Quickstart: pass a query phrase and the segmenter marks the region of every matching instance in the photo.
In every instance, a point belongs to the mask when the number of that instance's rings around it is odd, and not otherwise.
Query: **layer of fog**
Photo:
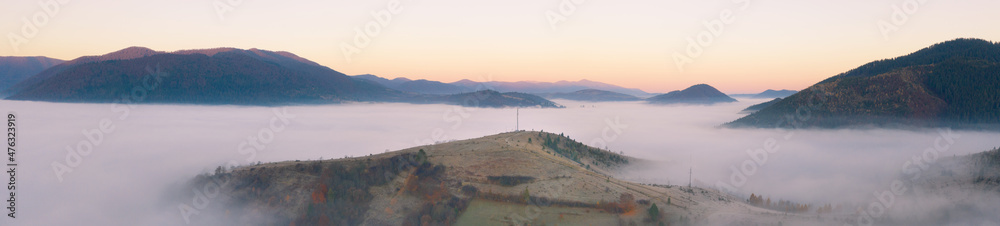
[[[277,108],[218,106],[136,105],[124,116],[121,107],[104,104],[76,104],[0,101],[3,111],[15,111],[18,116],[18,202],[16,223],[22,225],[104,224],[119,225],[171,225],[184,224],[177,207],[191,200],[163,200],[164,189],[232,161],[242,164],[290,160],[326,159],[365,155],[450,140],[474,138],[512,130],[519,125],[520,129],[562,133],[581,142],[650,161],[647,167],[630,169],[624,178],[647,183],[686,185],[691,168],[695,185],[713,187],[719,182],[731,183],[732,169],[751,159],[745,150],[763,148],[766,140],[775,139],[777,147],[736,192],[742,194],[756,193],[803,203],[822,203],[849,200],[864,203],[874,199],[871,193],[888,189],[892,180],[901,174],[904,163],[934,144],[939,131],[863,130],[800,130],[789,136],[790,131],[753,129],[719,129],[718,125],[738,118],[740,109],[766,100],[743,99],[737,103],[708,106],[667,106],[647,105],[640,102],[588,103],[558,100],[567,109],[519,109],[519,121],[514,109],[486,109],[439,105],[383,104],[355,104]],[[80,131],[94,131],[105,118],[115,126],[89,154],[59,180],[52,164],[67,164],[67,147],[73,149],[89,139]],[[942,155],[961,155],[980,152],[1000,145],[998,133],[953,131],[960,136]],[[273,139],[253,155],[239,151],[248,149],[240,143],[269,137],[269,131],[274,131]],[[278,111],[289,114],[287,127]]]

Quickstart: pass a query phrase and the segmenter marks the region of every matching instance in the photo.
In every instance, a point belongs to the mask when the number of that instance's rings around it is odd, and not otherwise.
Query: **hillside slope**
[[[411,79],[405,78],[399,77],[401,78],[396,78],[391,80],[374,75],[370,74],[365,74],[361,75],[355,75],[350,77],[362,79],[375,82],[384,86],[391,88],[395,88],[401,84],[412,81]]]
[[[873,62],[850,71],[827,79],[766,108],[727,124],[733,127],[764,127],[807,128],[811,127],[828,128],[869,126],[892,127],[938,127],[943,126],[978,129],[1000,129],[1000,44],[976,39],[960,39],[935,45],[906,56]],[[797,113],[811,116],[792,120],[786,117]]]
[[[1000,221],[996,211],[1000,208],[1000,148],[988,151],[962,156],[942,156],[924,168],[919,167],[907,168],[896,181],[902,182],[908,188],[895,197],[895,206],[886,213],[891,216],[875,220],[875,225],[997,225]]]
[[[61,63],[65,61],[44,57],[12,57],[0,56],[0,97],[6,96],[5,90],[15,84],[31,76],[35,75],[44,70]]]
[[[742,94],[727,94],[731,97],[738,98],[766,99],[783,98],[792,95],[799,91],[793,90],[784,89],[780,90],[768,89],[760,93]]]
[[[212,205],[191,221],[194,226],[221,222],[258,225],[456,225],[533,225],[556,224],[576,225],[661,224],[726,224],[750,215],[778,216],[775,212],[748,206],[740,200],[713,190],[660,185],[656,186],[636,184],[611,177],[611,172],[635,159],[583,145],[564,136],[541,132],[519,131],[454,142],[411,148],[383,154],[345,159],[301,162],[293,161],[244,166],[229,170],[220,169],[213,175],[199,176],[189,183],[194,189],[216,184],[221,187]],[[811,216],[787,214],[784,216],[738,221],[768,224],[806,222]],[[191,200],[190,189],[178,189],[183,200]],[[659,210],[651,220],[649,210],[655,203]]]
[[[770,106],[782,100],[782,98],[775,98],[775,99],[761,103],[753,105],[750,106],[742,110],[741,113],[752,113],[760,110]]]
[[[447,95],[452,94],[467,93],[475,90],[460,86],[444,83],[436,81],[432,81],[420,79],[420,80],[409,81],[400,84],[393,88],[402,91],[416,93]]]
[[[798,92],[799,91],[783,89],[784,90],[775,90],[769,89],[761,93],[751,96],[751,98],[761,99],[778,98],[782,98],[793,95],[794,94]]]

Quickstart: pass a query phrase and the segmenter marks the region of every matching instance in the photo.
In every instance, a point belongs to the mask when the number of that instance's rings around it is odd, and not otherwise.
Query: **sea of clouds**
[[[0,220],[21,225],[184,225],[177,206],[191,200],[170,200],[164,194],[198,174],[210,172],[220,165],[293,160],[312,160],[361,156],[439,142],[475,138],[519,129],[560,133],[587,144],[645,160],[642,164],[624,169],[618,177],[644,183],[687,185],[691,170],[695,186],[714,187],[725,183],[733,194],[758,194],[805,203],[820,203],[849,200],[862,203],[872,200],[872,193],[887,189],[892,181],[903,173],[904,164],[933,146],[948,130],[930,129],[916,131],[879,129],[831,130],[727,129],[718,126],[742,116],[739,112],[747,106],[766,101],[762,99],[742,99],[736,103],[701,106],[673,105],[649,105],[642,102],[578,102],[557,100],[565,109],[504,109],[386,103],[363,103],[332,105],[275,107],[173,105],[122,105],[0,101],[1,110],[16,112],[18,133],[17,218]],[[951,131],[950,141],[939,156],[958,156],[985,151],[1000,145],[997,132]],[[734,180],[734,169],[743,175]],[[768,154],[762,160],[761,149]],[[752,172],[745,164],[752,162]]]

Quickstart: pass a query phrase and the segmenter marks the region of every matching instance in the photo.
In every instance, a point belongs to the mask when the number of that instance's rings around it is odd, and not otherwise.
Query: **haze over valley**
[[[488,83],[447,84],[418,79],[433,86],[471,87],[448,94],[406,89],[409,79],[385,79],[368,75],[351,78],[288,53],[258,50],[218,49],[162,53],[143,48],[130,48],[98,57],[84,57],[57,65],[10,87],[3,106],[18,109],[17,124],[31,129],[18,133],[23,137],[45,137],[19,142],[22,149],[47,151],[21,152],[18,158],[50,163],[21,166],[19,200],[37,200],[19,211],[67,217],[29,220],[34,224],[254,224],[408,224],[420,222],[434,224],[514,224],[565,220],[562,215],[593,211],[601,213],[564,222],[707,224],[921,224],[929,222],[969,224],[1000,222],[991,212],[1000,206],[982,200],[1000,200],[996,132],[988,123],[978,127],[936,127],[917,116],[894,126],[883,124],[830,124],[823,109],[868,109],[840,105],[857,103],[829,97],[858,92],[838,87],[795,93],[771,90],[735,99],[704,83],[647,98],[586,87],[576,92],[562,93],[574,83],[496,83],[502,90],[533,91],[537,94],[495,91]],[[207,83],[196,65],[242,58],[269,67],[288,65],[286,79],[267,81],[251,79],[248,88],[231,88],[249,77],[220,63],[203,66],[236,73]],[[782,128],[751,128],[732,124],[777,111],[790,103],[810,103],[773,121]],[[994,115],[992,103],[979,101],[951,110],[952,114]],[[526,218],[499,206],[543,206],[539,213]],[[66,202],[94,205],[92,212],[58,207]],[[147,76],[113,80],[100,78],[129,71]],[[155,80],[140,93],[122,87]],[[140,67],[173,58],[190,63]],[[216,86],[247,93],[231,96],[210,94],[221,91]],[[988,74],[965,74],[973,81],[992,81]],[[102,210],[120,210],[130,217],[110,217]],[[261,92],[251,88],[270,83],[276,91]],[[515,173],[516,165],[546,170]],[[478,152],[492,153],[474,160],[464,156]],[[950,97],[945,103],[968,99],[969,94]],[[609,88],[607,84],[587,81],[575,83]],[[109,191],[114,197],[78,194]],[[321,84],[355,86],[351,89],[316,86]],[[898,104],[892,98],[873,100],[882,104]],[[968,49],[949,54],[967,57]],[[914,100],[906,93],[894,98]],[[946,44],[981,41],[958,40]],[[648,207],[649,213],[633,214]]]
[[[743,226],[1000,225],[1000,39],[998,1],[879,0],[875,1],[579,1],[575,0],[486,2],[482,1],[150,1],[134,2],[41,0],[7,2],[0,9],[0,29],[7,39],[0,46],[0,111],[6,118],[4,213],[0,225],[620,225],[730,225]]]
[[[22,148],[49,152],[24,152],[21,157],[39,162],[68,164],[65,150],[89,139],[78,131],[95,129],[101,120],[111,120],[115,128],[70,172],[57,176],[50,164],[24,165],[22,200],[37,200],[35,205],[23,207],[22,211],[46,215],[59,215],[68,217],[33,221],[40,224],[83,222],[98,224],[183,224],[176,206],[191,201],[163,198],[172,189],[198,173],[212,172],[215,167],[234,161],[240,165],[281,161],[330,159],[365,156],[412,147],[513,131],[516,119],[514,109],[468,108],[444,105],[382,104],[359,104],[270,108],[265,107],[138,105],[124,119],[107,104],[81,104],[4,101],[5,106],[19,107],[25,125],[36,129],[25,131],[23,137],[45,137],[49,140],[24,140]],[[720,129],[715,126],[740,116],[737,112],[760,99],[743,99],[735,103],[711,105],[650,105],[639,102],[588,102],[558,101],[567,109],[520,109],[520,127],[529,131],[556,131],[591,146],[609,149],[644,161],[613,175],[621,180],[679,186],[687,184],[689,169],[694,169],[694,186],[714,188],[717,182],[730,183],[731,169],[750,159],[745,149],[764,147],[768,139],[776,139],[780,147],[734,194],[754,193],[804,203],[859,203],[872,201],[872,192],[886,189],[894,178],[902,174],[903,164],[935,144],[939,131],[931,129],[918,131],[874,129],[854,130],[802,130],[793,132],[771,129]],[[953,131],[956,138],[940,158],[978,153],[995,147],[996,132]],[[251,156],[239,146],[270,126],[268,121],[281,116],[274,111],[286,114],[288,124]],[[88,203],[94,210],[119,209],[131,217],[111,217],[102,212],[91,212],[57,207],[65,203]],[[191,217],[204,220],[219,216],[203,214]],[[113,196],[79,195],[111,192]],[[378,142],[370,142],[367,137],[380,137]],[[462,117],[458,111],[467,111],[469,117]]]

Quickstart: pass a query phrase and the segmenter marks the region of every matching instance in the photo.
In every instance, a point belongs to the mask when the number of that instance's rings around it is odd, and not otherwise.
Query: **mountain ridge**
[[[421,83],[431,83],[438,89],[432,88],[404,90],[412,92],[430,94],[438,92],[442,89],[456,91],[467,92],[490,89],[502,92],[514,92],[546,95],[556,93],[570,93],[582,90],[591,89],[601,90],[620,93],[640,97],[647,97],[653,95],[639,89],[627,88],[615,85],[583,79],[576,81],[569,81],[563,80],[555,82],[522,81],[504,82],[496,81],[478,82],[468,79],[464,79],[449,83],[424,79],[413,79],[402,77],[398,77],[392,80],[374,75],[367,74],[363,75],[356,75],[351,77],[367,79],[378,82],[391,88],[402,86],[406,83],[412,83],[418,81],[424,81]]]
[[[609,91],[594,89],[586,89],[568,93],[553,93],[544,96],[550,98],[563,99],[579,101],[597,102],[612,101],[636,101],[641,100],[641,98],[626,94]]]
[[[63,102],[205,104],[262,105],[266,106],[355,102],[394,102],[463,104],[455,101],[449,101],[450,96],[416,95],[389,88],[375,82],[362,81],[288,52],[253,49],[220,48],[185,50],[170,52],[155,51],[144,47],[130,47],[98,56],[86,56],[56,65],[18,83],[4,92],[12,93],[6,99]],[[541,107],[558,107],[544,98],[516,94],[500,94],[489,97],[490,107],[530,107],[534,103]]]

